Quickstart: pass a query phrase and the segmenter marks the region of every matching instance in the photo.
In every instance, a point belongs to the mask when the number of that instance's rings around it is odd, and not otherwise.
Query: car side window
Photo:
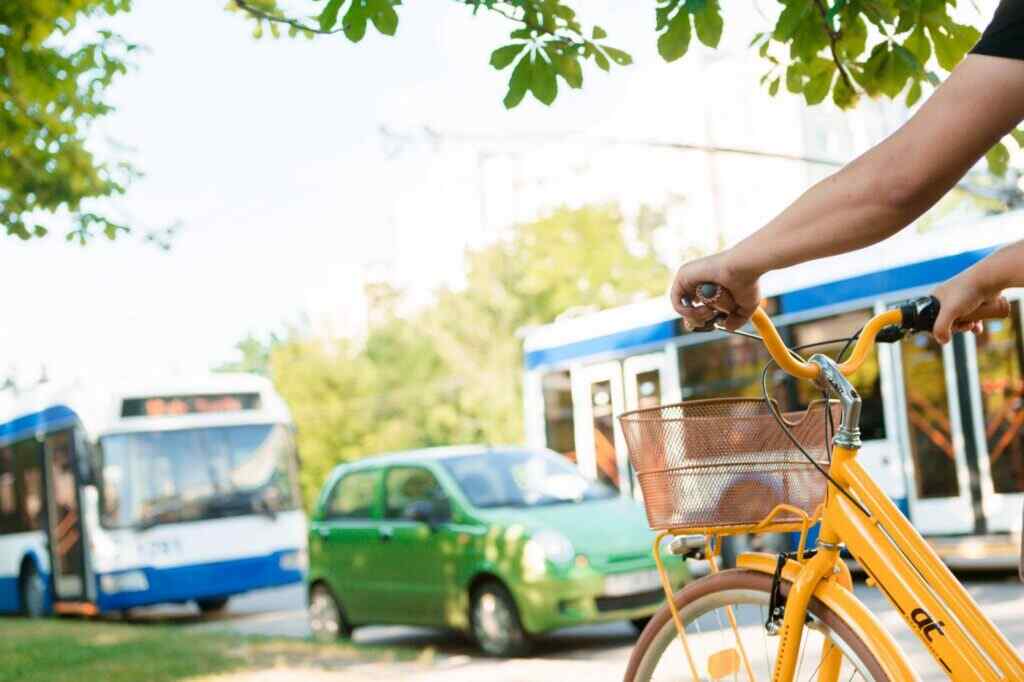
[[[367,519],[371,518],[377,490],[377,483],[379,479],[379,472],[375,470],[367,470],[349,473],[339,480],[335,486],[326,508],[326,517],[332,519]]]
[[[385,479],[385,517],[393,519],[402,517],[407,507],[413,502],[422,501],[433,502],[443,500],[446,496],[436,478],[429,470],[418,467],[397,467],[389,470]]]

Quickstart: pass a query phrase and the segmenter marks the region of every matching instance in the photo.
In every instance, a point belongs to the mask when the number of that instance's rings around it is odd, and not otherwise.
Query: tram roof
[[[1024,211],[1014,211],[992,216],[947,222],[921,235],[910,229],[871,247],[769,273],[761,281],[765,297],[777,298],[781,314],[811,313],[815,310],[874,299],[939,283],[965,269],[1004,244],[1024,238]],[[664,342],[680,335],[678,317],[664,295],[642,302],[557,320],[553,323],[524,330],[524,362],[527,369],[561,365],[605,353]]]

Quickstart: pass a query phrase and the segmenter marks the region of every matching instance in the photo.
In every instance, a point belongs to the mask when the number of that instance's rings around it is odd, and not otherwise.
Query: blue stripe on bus
[[[12,576],[8,577],[0,577],[0,613],[16,613],[20,611],[20,599],[18,581],[18,576]]]
[[[5,445],[34,435],[38,433],[44,433],[73,424],[77,419],[76,413],[65,405],[55,405],[38,412],[22,416],[0,425],[0,445]]]
[[[102,611],[128,608],[163,603],[183,602],[198,599],[235,595],[256,589],[280,586],[301,582],[304,576],[302,571],[282,568],[280,564],[283,555],[299,551],[295,549],[278,551],[264,556],[167,568],[141,567],[147,579],[149,589],[142,591],[130,591],[109,594],[99,591],[98,607]],[[97,577],[97,582],[102,586],[102,575]],[[134,572],[130,570],[113,573]]]
[[[781,310],[786,313],[800,312],[843,302],[879,296],[889,292],[918,287],[945,281],[973,265],[996,249],[988,248],[901,266],[835,281],[786,293],[780,295]]]
[[[994,251],[993,247],[896,267],[788,292],[780,295],[780,308],[785,313],[794,313],[855,300],[876,297],[887,293],[941,282],[966,269]],[[560,346],[531,351],[524,354],[524,364],[527,371],[544,366],[563,364],[571,360],[607,353],[617,352],[672,339],[677,336],[677,321],[674,319]]]
[[[525,365],[528,370],[539,366],[557,364],[576,358],[590,356],[595,354],[647,345],[675,338],[677,323],[674,319],[570,344],[525,353]]]

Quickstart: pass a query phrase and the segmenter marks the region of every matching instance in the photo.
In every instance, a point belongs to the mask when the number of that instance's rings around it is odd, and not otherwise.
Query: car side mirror
[[[451,515],[450,503],[446,499],[432,501],[428,500],[417,500],[407,505],[402,515],[404,519],[427,524],[432,528],[450,519]]]

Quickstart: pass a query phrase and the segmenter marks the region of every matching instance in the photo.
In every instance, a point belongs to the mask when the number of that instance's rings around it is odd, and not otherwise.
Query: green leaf
[[[339,12],[344,0],[329,0],[318,17],[320,31],[328,31],[333,29],[337,21]]]
[[[559,74],[571,88],[577,89],[582,86],[583,78],[583,72],[577,57],[575,55],[563,54],[552,60]]]
[[[694,24],[699,41],[709,47],[716,48],[720,41],[724,24],[718,0],[707,0],[703,8],[694,15]]]
[[[964,47],[958,43],[954,37],[946,34],[936,28],[929,26],[928,31],[933,43],[936,58],[940,66],[947,71],[952,71],[963,58],[970,46]]]
[[[615,62],[619,65],[622,66],[630,65],[633,61],[631,55],[621,50],[607,46],[602,46],[602,48],[607,55]]]
[[[1010,134],[1018,145],[1020,147],[1024,150],[1024,131],[1019,129],[1015,129],[1010,132]]]
[[[809,0],[788,0],[788,4],[780,15],[773,32],[773,37],[777,40],[783,42],[788,42],[793,36],[799,26],[810,11],[813,2]]]
[[[690,15],[684,11],[680,11],[673,19],[666,31],[660,35],[657,42],[658,52],[666,62],[676,61],[687,53],[691,37]]]
[[[931,44],[923,28],[920,25],[904,42],[903,47],[913,54],[916,59],[922,66],[926,65],[931,57],[932,51]]]
[[[607,37],[607,33],[602,27],[595,25],[592,32],[592,40],[599,40]]]
[[[389,0],[379,0],[373,3],[373,10],[371,15],[371,19],[378,31],[382,34],[389,36],[393,36],[397,30],[398,20],[398,16]]]
[[[522,28],[511,32],[510,36],[512,39],[516,39],[523,40],[531,38],[532,34],[532,30],[529,28]]]
[[[797,94],[803,91],[804,85],[805,74],[803,65],[798,62],[794,62],[787,67],[785,75],[786,81],[786,88],[790,93]]]
[[[1007,172],[1010,157],[1009,152],[1004,143],[1000,142],[987,152],[985,156],[990,171],[994,174],[1000,177],[1004,176]]]
[[[343,18],[342,23],[344,34],[352,43],[359,43],[364,36],[366,31],[367,21],[365,10],[359,2],[353,2],[350,6]]]
[[[823,101],[830,91],[834,73],[830,72],[825,72],[812,77],[802,92],[808,105],[816,105]]]
[[[920,99],[923,93],[922,85],[920,81],[915,81],[909,89],[905,102],[907,107],[913,107]]]
[[[832,90],[832,95],[834,104],[841,109],[848,109],[854,106],[858,100],[858,96],[856,92],[846,85],[846,81],[842,78],[838,78]]]
[[[499,70],[503,69],[510,65],[527,45],[521,43],[519,44],[511,44],[500,47],[493,51],[489,62],[492,67]]]
[[[819,52],[829,44],[828,35],[818,16],[808,15],[799,26],[793,36],[791,43],[791,56],[806,61],[813,59]]]
[[[530,90],[538,100],[547,105],[551,105],[557,96],[557,86],[556,73],[554,67],[545,61],[539,59],[532,65],[532,73],[530,83]]]
[[[532,75],[532,61],[527,57],[520,60],[512,72],[509,82],[509,89],[503,101],[504,105],[507,109],[511,109],[518,105],[522,100],[531,83]]]
[[[48,233],[48,229],[44,226],[39,224],[36,224],[33,229],[33,234],[37,237],[43,237]]]
[[[778,92],[780,84],[780,78],[776,77],[771,83],[768,90],[770,96],[774,97]]]
[[[866,49],[868,34],[866,22],[860,14],[851,10],[846,10],[840,16],[840,37],[837,43],[837,50],[840,55],[848,59],[854,59],[860,56]]]
[[[593,55],[594,60],[598,67],[604,71],[608,72],[610,68],[610,64],[607,57],[599,50],[594,50]]]

